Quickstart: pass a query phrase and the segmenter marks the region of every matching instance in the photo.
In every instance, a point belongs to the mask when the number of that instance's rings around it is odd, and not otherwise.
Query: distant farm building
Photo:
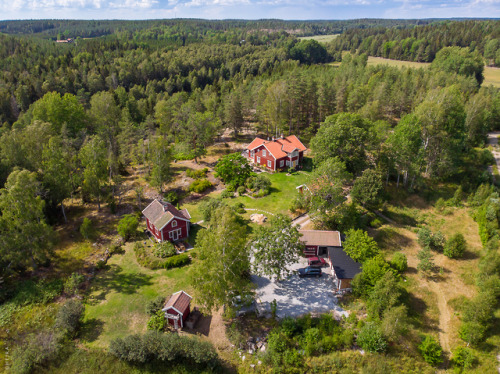
[[[189,237],[190,219],[191,217],[187,209],[179,210],[174,207],[171,203],[165,202],[161,202],[156,199],[142,211],[142,212],[146,219],[147,229],[159,242],[167,241],[175,242]]]
[[[192,297],[184,291],[178,291],[172,295],[166,303],[162,310],[165,314],[165,318],[169,321],[167,322],[176,329],[180,329],[183,328],[186,321],[189,316],[190,312],[190,304]]]
[[[56,43],[73,43],[73,39],[69,38],[67,39],[56,40]]]
[[[244,155],[253,163],[273,171],[301,167],[303,159],[303,152],[307,149],[295,135],[291,135],[287,137],[275,138],[271,140],[265,140],[261,138],[255,138],[246,148]]]

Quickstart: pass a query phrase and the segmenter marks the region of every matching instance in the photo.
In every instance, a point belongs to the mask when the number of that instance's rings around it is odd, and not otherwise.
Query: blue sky
[[[342,19],[365,18],[438,18],[461,17],[500,17],[500,0],[378,0],[0,0],[0,19],[37,19],[46,18],[97,19],[157,19],[161,18],[252,19],[270,18],[287,19]]]

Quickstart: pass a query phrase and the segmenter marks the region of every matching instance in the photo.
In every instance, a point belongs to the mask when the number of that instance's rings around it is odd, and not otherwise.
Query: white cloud
[[[11,2],[0,0],[0,9],[7,11],[18,10],[22,9],[29,10],[63,8],[84,9],[123,8],[150,8],[157,4],[159,0],[14,0]]]

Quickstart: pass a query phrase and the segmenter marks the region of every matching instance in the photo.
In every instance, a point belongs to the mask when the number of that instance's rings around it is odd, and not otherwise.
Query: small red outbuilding
[[[173,205],[167,202],[161,202],[156,199],[143,210],[143,215],[145,216],[147,228],[156,239],[160,242],[168,240],[174,242],[185,239],[189,236],[190,218],[191,218],[187,209],[180,210],[176,209]]]
[[[166,303],[162,311],[165,312],[165,317],[170,325],[171,325],[176,329],[184,328],[184,324],[190,313],[190,302],[192,298],[190,295],[183,291],[178,291],[172,295]]]

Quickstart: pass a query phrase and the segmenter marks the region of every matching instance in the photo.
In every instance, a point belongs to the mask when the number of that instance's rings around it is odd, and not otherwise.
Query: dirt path
[[[449,308],[444,293],[439,284],[431,280],[428,284],[437,297],[437,304],[439,311],[439,337],[440,343],[442,347],[445,352],[451,352],[449,341],[451,316]]]

